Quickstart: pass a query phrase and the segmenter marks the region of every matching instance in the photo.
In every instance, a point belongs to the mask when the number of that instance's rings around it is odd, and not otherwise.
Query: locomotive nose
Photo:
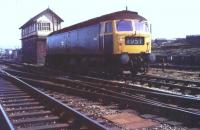
[[[120,62],[123,64],[128,64],[128,63],[130,59],[129,55],[127,54],[122,54],[120,57]]]

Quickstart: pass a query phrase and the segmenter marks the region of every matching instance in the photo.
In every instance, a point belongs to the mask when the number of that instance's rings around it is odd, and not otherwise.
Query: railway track
[[[166,69],[171,69],[182,70],[186,70],[199,71],[200,69],[200,67],[199,66],[195,66],[183,65],[176,65],[168,64],[163,67]],[[155,64],[149,65],[153,68],[161,68],[162,70],[163,66],[161,62],[160,64]]]
[[[125,76],[127,77],[123,76],[114,77],[109,75],[107,76],[97,73],[92,73],[87,76],[94,77],[105,79],[110,79],[119,81],[125,83],[130,84],[139,85],[142,87],[154,88],[170,92],[177,94],[182,94],[190,96],[195,96],[199,97],[200,95],[200,82],[198,81],[183,80],[177,79],[172,78],[162,77],[151,75],[141,74],[143,75],[136,75],[135,77]]]
[[[196,125],[198,126],[200,116],[199,109],[199,99],[193,98],[186,98],[180,97],[174,94],[169,95],[165,92],[160,92],[156,94],[152,89],[150,95],[149,92],[134,90],[137,92],[133,93],[134,89],[130,90],[122,86],[125,84],[121,84],[120,86],[116,87],[117,83],[110,82],[102,79],[93,79],[90,77],[84,77],[78,76],[85,81],[78,80],[78,77],[75,78],[74,77],[61,79],[41,79],[43,77],[38,77],[38,79],[29,79],[32,77],[26,78],[21,78],[26,81],[37,86],[43,84],[42,86],[50,86],[47,88],[56,91],[65,92],[89,98],[89,99],[94,98],[105,100],[110,100],[118,103],[123,106],[127,106],[131,107],[144,114],[142,115],[149,114],[158,115],[157,118],[163,117],[168,118],[172,120],[180,121],[185,124],[194,126]],[[174,113],[177,115],[169,115],[169,113]],[[17,73],[19,77],[20,76],[18,71]],[[147,94],[143,97],[145,92]],[[54,82],[49,84],[48,82]],[[138,94],[144,94],[141,96]],[[153,95],[153,98],[149,98]],[[157,100],[154,99],[157,97]],[[87,82],[84,80],[88,80]],[[63,87],[59,87],[63,85]],[[163,98],[165,94],[165,98]],[[37,80],[40,79],[40,81]],[[175,100],[175,105],[174,103]]]
[[[101,108],[98,104],[100,103],[93,103],[89,102],[89,104],[85,103],[84,102],[85,99],[76,99],[74,103],[73,108],[84,113],[88,113],[85,115],[87,115],[93,119],[97,120],[96,119],[101,117],[102,114],[104,116],[110,113],[115,116],[117,116],[114,114],[117,114],[121,111],[120,114],[122,116],[126,116],[124,121],[121,122],[121,123],[131,122],[127,119],[130,119],[129,115],[130,113],[127,115],[122,111],[121,110],[115,110],[117,106],[114,105],[114,107],[112,104],[108,106],[103,106],[103,110],[102,107],[101,105]],[[134,127],[141,127],[142,124],[142,127],[151,125],[156,123],[154,123],[146,119],[144,119],[140,118],[136,115],[133,116],[136,117],[134,124],[140,124],[135,126]],[[110,123],[107,121],[109,117],[110,116],[102,117],[105,119],[103,120],[101,119],[97,121],[100,122],[104,124],[109,125],[109,129],[112,128],[110,129],[116,130],[121,129],[123,128],[120,128],[119,124],[116,124],[116,125],[112,122]],[[52,93],[50,95],[57,99],[58,98],[60,97],[61,99],[61,101],[63,101],[63,97],[67,95],[63,94],[59,94],[66,91],[65,89],[60,91],[61,92],[55,92],[58,91],[55,87],[53,90],[52,88]],[[44,88],[38,87],[38,89],[40,89],[44,92],[46,92],[46,90],[49,94],[50,89],[48,88],[45,90]],[[72,105],[70,99],[69,103],[70,107]],[[166,125],[163,127],[167,127],[169,128],[171,127]],[[81,107],[82,108],[78,107],[77,109],[77,104],[78,106],[80,105]],[[88,109],[91,111],[87,111],[85,112],[86,109]],[[98,118],[93,117],[92,115],[98,116],[96,117]],[[67,99],[72,97],[67,96]],[[41,86],[40,82],[38,86]],[[84,107],[84,106],[89,106],[85,108]],[[123,127],[125,126],[122,123]],[[98,110],[93,110],[96,109]],[[133,129],[133,126],[131,126],[132,127]],[[164,126],[159,126],[162,127]],[[127,110],[123,110],[125,111]],[[124,113],[125,115],[123,115]],[[132,113],[131,115],[133,115]],[[131,120],[133,120],[132,118]],[[66,103],[66,100],[65,101]],[[146,122],[146,125],[145,124]]]
[[[164,88],[165,92],[167,90],[170,92],[183,94],[188,95],[196,96],[200,96],[200,82],[196,81],[182,80],[175,79],[163,77],[154,76],[150,75],[138,75],[134,77],[115,77],[113,78],[114,80],[123,81],[121,82],[126,81],[127,83],[136,84],[147,87],[152,88],[157,88],[163,90]],[[54,71],[44,68],[38,70],[38,67],[30,66],[22,65],[24,66],[18,65],[16,67],[16,64],[12,65],[10,63],[6,63],[8,64],[13,68],[19,70],[35,73],[36,73],[39,75],[44,75],[42,74],[47,73],[50,75],[64,75],[63,72]],[[104,79],[105,77],[105,75],[101,75],[94,73],[90,74],[89,75],[89,76],[96,77]],[[105,78],[110,78],[110,75],[109,75]]]
[[[9,74],[2,70],[0,73],[1,78],[0,81],[0,104],[1,102],[0,110],[1,116],[3,123],[0,128],[3,129],[10,129],[12,130],[17,129],[21,130],[25,129],[44,130],[42,129],[55,130],[61,129],[63,130],[74,129],[89,130],[94,129],[103,130],[108,129],[102,125],[98,122],[91,119],[75,110],[64,104],[56,99],[49,96],[43,92],[33,87],[19,79]],[[10,81],[10,82],[3,80],[5,79]]]
[[[123,84],[123,83],[114,82],[107,80],[96,78],[86,76],[76,75],[69,77],[68,78],[68,79],[75,80],[80,80],[77,82],[82,82],[82,83],[97,87],[102,88],[109,90],[113,90],[117,92],[124,93],[131,96],[135,96],[135,95],[139,97],[145,96],[145,98],[149,98],[154,100],[158,100],[163,102],[181,106],[184,107],[188,107],[188,106],[199,109],[200,103],[200,99],[195,97],[190,97],[182,95],[179,95],[162,91],[150,89],[151,88],[139,87],[141,86]],[[64,83],[67,81],[66,78],[51,78],[44,76],[38,76],[33,74],[21,72],[22,71],[6,70],[9,72],[14,74],[18,76],[25,77],[40,79],[53,81],[56,83]]]
[[[145,84],[146,82],[149,87],[161,88],[165,88],[165,89],[174,91],[179,92],[184,94],[197,95],[197,96],[200,95],[200,82],[194,81],[185,80],[181,80],[169,78],[165,78],[156,76],[148,75],[139,75],[133,78],[126,78],[126,80],[130,80],[132,83],[139,82],[141,84]]]
[[[195,126],[199,127],[199,99],[186,97],[183,98],[182,96],[175,94],[169,94],[169,93],[151,89],[135,86],[137,89],[134,90],[132,85],[122,84],[92,77],[82,76],[73,75],[68,77],[57,79],[49,78],[44,80],[65,85],[69,87],[60,89],[59,91],[68,93],[72,93],[76,95],[83,96],[89,98],[94,98],[105,100],[111,99],[109,100],[114,101],[124,106],[128,106],[135,109],[144,115],[147,113],[151,115],[158,115],[153,118],[163,119],[162,117],[168,118],[168,121],[175,120],[191,126]],[[58,91],[59,85],[50,85],[43,82],[43,86],[51,86],[50,88],[54,91]],[[27,73],[26,77],[38,79],[44,78],[46,77],[40,76],[34,76]],[[37,85],[38,81],[26,78],[23,78],[27,81]],[[24,73],[20,75],[20,72],[16,72],[17,76],[22,76],[26,74]],[[139,108],[142,106],[149,109],[149,111]],[[177,115],[169,115],[169,113],[174,113]],[[37,72],[41,74],[43,72]],[[126,80],[131,80],[130,78]],[[108,90],[106,92],[103,90]],[[33,71],[36,72],[36,70]],[[147,90],[148,89],[148,93]]]
[[[162,90],[175,93],[176,95],[177,93],[182,94],[194,96],[200,96],[200,82],[190,81],[184,80],[180,80],[169,78],[165,78],[156,76],[146,75],[138,75],[133,78],[131,77],[118,77],[118,80],[121,81],[125,81],[132,84],[136,84],[141,86],[142,87],[144,86],[145,88],[138,88],[138,86],[133,86],[138,89],[143,90],[153,91],[161,93],[160,91],[152,90],[148,89],[145,87],[154,88],[158,88],[163,92]],[[32,72],[34,73],[39,70],[35,69],[37,67],[26,67],[25,71],[30,71],[30,69],[34,69],[30,72]],[[39,74],[38,71],[37,74],[43,75],[44,71],[42,74],[40,70]],[[49,73],[49,71],[47,68],[47,73]],[[54,74],[59,72],[53,72]],[[24,67],[22,70],[24,71]],[[15,66],[14,66],[15,68],[17,67]],[[16,68],[19,69],[19,67]],[[99,76],[94,76],[97,77]],[[90,78],[89,80],[91,80]],[[121,80],[122,78],[123,80]]]

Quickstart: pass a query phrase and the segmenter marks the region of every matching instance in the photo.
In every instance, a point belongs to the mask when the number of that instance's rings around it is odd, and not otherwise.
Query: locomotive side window
[[[117,31],[132,31],[133,30],[132,23],[130,20],[119,20],[121,21],[117,21],[116,25],[117,27]]]
[[[111,33],[112,31],[112,22],[109,22],[105,23],[105,33]]]

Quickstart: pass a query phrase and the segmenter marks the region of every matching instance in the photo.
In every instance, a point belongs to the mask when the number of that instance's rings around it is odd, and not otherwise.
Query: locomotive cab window
[[[112,33],[112,22],[106,22],[105,25],[105,33]]]
[[[143,31],[144,29],[144,23],[138,22],[136,24],[135,22],[135,27],[137,31]]]
[[[116,22],[116,25],[117,31],[132,31],[133,30],[132,23],[130,20],[120,20]]]
[[[140,31],[149,32],[149,30],[148,23],[146,22],[136,22],[135,25],[136,31]]]

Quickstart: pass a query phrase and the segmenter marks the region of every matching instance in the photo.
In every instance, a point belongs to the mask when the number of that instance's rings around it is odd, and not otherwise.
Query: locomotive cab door
[[[110,54],[110,55],[113,54],[113,34],[112,21],[108,21],[104,22],[101,22],[101,26],[100,39],[100,47],[103,52],[105,55]]]

